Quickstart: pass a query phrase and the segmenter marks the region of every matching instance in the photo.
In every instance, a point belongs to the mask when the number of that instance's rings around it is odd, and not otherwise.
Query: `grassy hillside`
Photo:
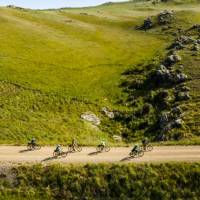
[[[177,199],[199,199],[200,191],[199,192],[200,174],[200,164],[175,163],[171,164],[145,165],[111,165],[113,164],[107,165],[103,164],[97,165],[73,166],[61,166],[57,165],[47,166],[35,166],[29,167],[23,166],[5,170],[1,175],[0,199],[83,199],[142,199],[146,200]]]
[[[177,23],[186,28],[200,21],[200,15],[196,12],[200,8],[199,4],[187,4],[162,3],[154,5],[148,2],[142,4],[130,2],[118,4],[108,4],[91,8],[37,11],[14,8],[0,8],[0,105],[0,143],[26,143],[28,139],[34,136],[43,144],[65,143],[75,136],[84,144],[96,144],[102,137],[112,142],[111,135],[116,134],[124,136],[129,135],[131,140],[137,139],[144,135],[145,130],[139,131],[128,126],[124,121],[109,118],[102,113],[102,107],[108,107],[111,111],[124,112],[132,112],[134,107],[127,105],[126,101],[129,95],[121,85],[124,78],[123,73],[130,69],[135,69],[138,65],[145,67],[145,63],[158,62],[167,52],[166,48],[174,38],[170,32],[164,32],[158,28],[147,32],[138,30],[134,27],[142,24],[144,19],[148,16],[156,15],[164,9],[177,9],[178,17],[174,23],[174,27]],[[188,126],[186,131],[191,133],[191,137],[198,134],[198,127],[194,123],[198,122],[198,107],[187,115]],[[102,124],[98,127],[80,119],[81,114],[90,111],[101,117]],[[190,111],[198,102],[198,80],[195,79],[196,86],[192,91],[195,98],[185,104]],[[197,66],[195,72],[190,71],[199,63],[186,57],[188,75],[192,72],[191,77],[199,72]],[[141,119],[136,118],[135,123],[140,124]],[[149,120],[153,123],[154,117],[149,116]],[[143,106],[142,102],[139,107]]]

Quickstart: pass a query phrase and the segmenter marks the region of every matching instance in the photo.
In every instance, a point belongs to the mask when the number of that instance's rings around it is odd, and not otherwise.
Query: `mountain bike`
[[[81,152],[82,151],[82,147],[81,146],[77,144],[78,145],[74,145],[70,144],[68,148],[68,151],[71,152]]]
[[[142,150],[148,152],[148,151],[152,151],[153,150],[153,146],[151,144],[147,144],[144,148],[144,146],[142,146]]]
[[[59,156],[64,158],[65,156],[66,158],[67,154],[66,152],[59,152],[54,150],[53,155],[53,157],[58,158],[56,157],[60,157]]]
[[[34,150],[40,150],[41,148],[42,147],[38,144],[36,144],[28,143],[27,145],[27,149],[31,151]]]
[[[98,145],[96,149],[98,153],[99,152],[104,152],[102,151],[109,152],[110,151],[110,147],[106,145],[107,146],[99,145]]]
[[[134,158],[137,157],[142,157],[144,155],[144,151],[142,149],[138,151],[132,151],[129,153],[130,157]]]

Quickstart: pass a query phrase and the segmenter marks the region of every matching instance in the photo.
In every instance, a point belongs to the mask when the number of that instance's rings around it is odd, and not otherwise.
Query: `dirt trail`
[[[177,161],[196,162],[200,162],[200,146],[166,146],[154,147],[154,150],[151,152],[146,152],[142,158],[129,159],[129,153],[131,148],[125,147],[115,147],[111,148],[110,152],[104,153],[97,153],[94,147],[84,147],[82,152],[78,153],[68,153],[65,158],[61,158],[53,159],[52,154],[54,147],[44,147],[40,150],[34,151],[27,151],[25,146],[0,146],[0,163],[2,164],[11,163],[9,164],[22,163],[50,163],[54,162],[69,163],[89,163],[112,162],[119,162],[123,163],[130,162],[158,162]],[[62,150],[67,151],[67,146]]]

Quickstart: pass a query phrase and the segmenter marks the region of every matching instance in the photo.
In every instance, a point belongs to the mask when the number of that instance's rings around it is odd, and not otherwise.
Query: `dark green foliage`
[[[140,200],[149,199],[155,200],[170,199],[198,199],[200,192],[199,188],[200,180],[200,164],[172,163],[174,164],[161,164],[155,165],[151,164],[139,165],[130,164],[126,165],[103,164],[97,165],[73,166],[74,165],[66,166],[54,165],[45,167],[38,165],[31,167],[17,167],[14,172],[17,180],[14,186],[7,186],[0,190],[1,196],[5,197],[13,195],[13,196],[18,197],[35,199],[39,198],[60,199],[128,199],[142,199]]]
[[[121,85],[128,97],[126,103],[126,104],[130,111],[122,111],[120,118],[115,119],[122,124],[124,128],[122,136],[127,140],[138,140],[145,135],[156,141],[163,136],[168,140],[174,140],[178,141],[184,138],[187,139],[193,136],[198,136],[198,130],[199,120],[196,118],[199,107],[197,93],[198,88],[197,83],[199,79],[198,75],[199,57],[200,53],[196,52],[195,55],[192,51],[193,45],[199,42],[199,25],[194,25],[194,21],[188,21],[189,17],[198,21],[199,15],[195,14],[192,12],[185,12],[172,12],[173,19],[168,27],[164,28],[162,25],[158,25],[151,28],[147,33],[152,33],[165,34],[165,37],[168,41],[168,47],[153,59],[149,60],[131,68],[123,73],[124,79]],[[180,113],[174,113],[173,109],[178,107],[183,108]],[[166,11],[163,15],[171,15],[171,14]],[[197,107],[193,109],[194,104],[197,103]],[[192,114],[192,110],[195,110],[196,114]],[[194,80],[196,80],[195,87],[193,85]],[[152,19],[156,19],[155,15]],[[188,118],[190,123],[186,120]]]

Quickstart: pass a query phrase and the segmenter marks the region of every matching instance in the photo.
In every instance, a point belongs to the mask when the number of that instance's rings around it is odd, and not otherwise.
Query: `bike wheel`
[[[77,151],[80,152],[82,151],[82,147],[81,146],[77,146]]]
[[[41,148],[41,147],[38,143],[37,146],[36,144],[34,148],[37,150],[40,150]]]
[[[110,151],[110,147],[109,146],[105,146],[107,147],[103,147],[105,148],[105,152],[109,152]]]
[[[96,152],[101,152],[103,149],[104,148],[100,145],[98,145],[96,149],[98,151]]]
[[[69,145],[68,150],[70,152],[74,152],[74,150],[72,146],[73,145]]]
[[[146,148],[147,151],[152,151],[153,150],[153,146],[152,145],[148,145]]]
[[[32,146],[33,145],[29,144],[28,143],[27,148],[30,152],[32,150]]]
[[[68,155],[66,154],[68,153],[64,152],[62,154],[61,152],[61,157],[64,158]]]
[[[138,153],[132,151],[129,153],[130,157],[134,158],[137,154]]]
[[[53,157],[58,157],[58,153],[54,151],[53,153]]]
[[[144,155],[144,151],[139,151],[138,153],[138,157],[142,157]]]

